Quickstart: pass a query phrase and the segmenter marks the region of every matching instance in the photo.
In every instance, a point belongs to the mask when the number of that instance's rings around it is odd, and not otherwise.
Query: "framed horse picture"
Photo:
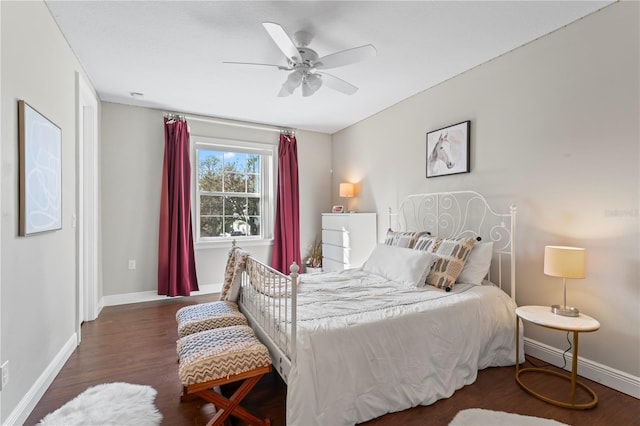
[[[470,121],[466,121],[426,133],[426,177],[428,178],[454,174],[467,173],[470,171]]]

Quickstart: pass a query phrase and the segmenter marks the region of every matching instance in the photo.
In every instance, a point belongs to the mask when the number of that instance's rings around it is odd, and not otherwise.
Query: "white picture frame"
[[[18,103],[20,176],[19,180],[19,235],[24,236],[62,229],[62,187],[61,162],[62,157],[61,134],[61,129],[48,119],[21,99]]]

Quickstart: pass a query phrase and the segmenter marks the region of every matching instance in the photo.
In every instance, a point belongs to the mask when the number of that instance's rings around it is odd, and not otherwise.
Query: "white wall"
[[[164,145],[163,111],[103,102],[102,113],[102,136],[101,140],[103,267],[104,296],[111,299],[132,293],[157,292],[157,262],[158,216]],[[303,256],[320,232],[320,213],[330,208],[331,192],[331,136],[299,130],[296,134],[298,143],[300,194],[301,247]],[[279,134],[275,132],[188,120],[191,135],[247,140],[277,144]],[[215,288],[222,283],[229,246],[221,248],[196,249],[196,268],[200,286]],[[270,262],[272,246],[252,246],[247,248],[259,259]],[[137,270],[128,270],[128,259],[136,259]],[[139,298],[134,296],[129,299],[136,302]]]
[[[469,189],[485,194],[497,208],[506,213],[513,202],[518,206],[517,253],[518,305],[562,303],[562,280],[543,275],[543,246],[553,244],[582,246],[587,250],[587,279],[567,281],[568,302],[602,322],[601,330],[580,336],[580,356],[635,376],[640,376],[640,341],[639,158],[639,2],[619,2],[540,39],[430,89],[334,135],[333,165],[335,174],[332,189],[335,203],[337,182],[348,180],[360,182],[362,193],[358,200],[360,210],[377,211],[380,216],[378,234],[385,235],[387,207],[396,208],[403,196],[414,193]],[[471,174],[425,179],[425,132],[471,119]],[[567,346],[564,334],[528,325],[524,328],[527,336],[563,351]]]
[[[73,226],[72,216],[76,209],[76,72],[83,72],[43,2],[0,2],[2,25],[1,42],[2,130],[1,155],[2,161],[1,214],[1,294],[0,361],[9,361],[9,383],[1,392],[1,423],[20,423],[21,415],[30,413],[29,404],[37,402],[40,383],[46,387],[46,372],[56,375],[51,370],[52,363],[62,352],[72,350],[75,346],[76,284],[76,230]],[[62,129],[62,230],[25,237],[18,237],[18,100],[24,100]]]

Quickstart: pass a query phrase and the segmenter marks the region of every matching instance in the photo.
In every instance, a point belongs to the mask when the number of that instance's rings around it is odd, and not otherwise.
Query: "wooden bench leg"
[[[262,375],[247,378],[229,399],[211,390],[206,390],[200,391],[195,394],[205,400],[214,404],[218,410],[215,416],[209,422],[206,426],[216,426],[223,425],[228,416],[232,415],[243,420],[251,425],[262,426],[270,425],[269,419],[260,419],[249,412],[239,405],[257,383],[261,379]]]
[[[189,394],[186,386],[183,386],[182,395],[181,393],[180,401],[183,402],[188,402],[198,398],[198,396],[194,394]]]

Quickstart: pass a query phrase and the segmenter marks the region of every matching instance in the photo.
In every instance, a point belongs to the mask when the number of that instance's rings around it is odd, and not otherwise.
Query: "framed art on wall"
[[[429,132],[426,134],[426,177],[429,178],[433,177],[463,173],[468,173],[470,170],[470,121],[465,121],[460,123]]]
[[[21,99],[18,103],[20,173],[19,184],[19,235],[24,236],[47,231],[62,229],[61,169],[61,129]]]

